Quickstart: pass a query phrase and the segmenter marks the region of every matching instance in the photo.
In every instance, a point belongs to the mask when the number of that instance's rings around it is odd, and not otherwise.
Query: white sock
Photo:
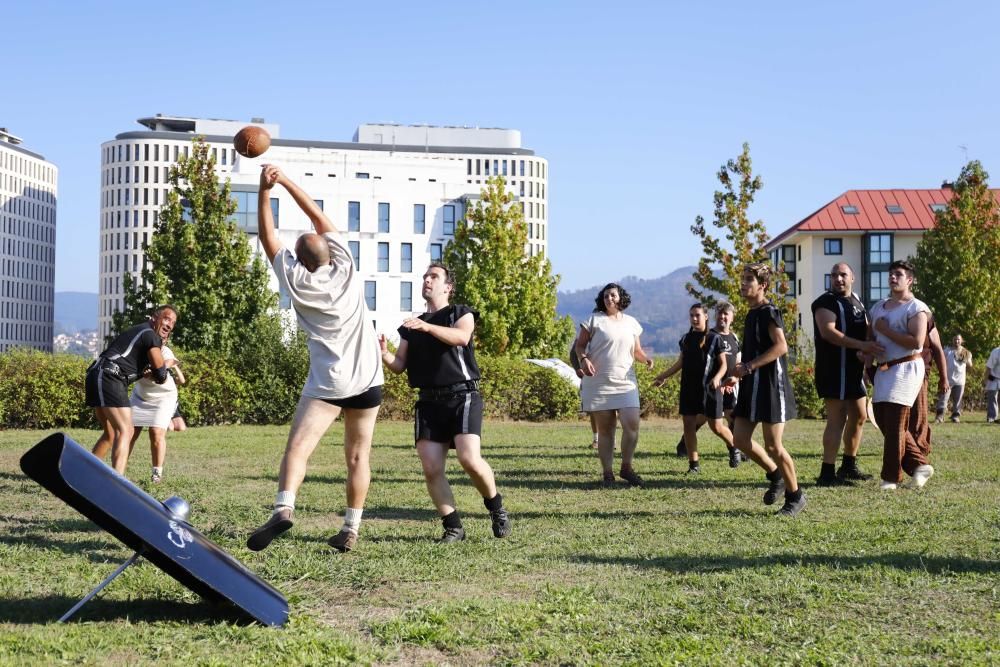
[[[356,509],[354,508],[346,508],[343,528],[357,534],[360,526],[363,508]]]
[[[294,509],[296,496],[294,492],[290,491],[278,491],[274,505],[275,512],[276,511],[281,508],[285,508]]]
[[[153,466],[152,469],[152,474],[162,476],[163,469],[162,465],[161,467]]]

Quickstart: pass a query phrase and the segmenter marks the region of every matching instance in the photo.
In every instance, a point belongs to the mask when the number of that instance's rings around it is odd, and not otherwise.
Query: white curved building
[[[403,319],[423,310],[420,294],[421,275],[429,262],[439,256],[451,238],[469,200],[477,198],[487,178],[500,174],[523,207],[529,233],[528,254],[547,253],[547,161],[521,146],[520,131],[503,129],[367,124],[360,126],[351,142],[331,142],[280,138],[280,127],[255,118],[251,123],[268,129],[273,143],[265,156],[251,160],[237,155],[231,137],[248,122],[160,116],[138,120],[147,130],[122,133],[101,147],[102,170],[100,236],[99,333],[109,334],[112,314],[123,305],[122,280],[126,271],[139,278],[144,260],[143,244],[147,243],[168,190],[167,169],[189,148],[194,135],[204,136],[216,161],[220,182],[228,177],[238,204],[236,220],[256,245],[256,208],[260,163],[275,162],[316,200],[338,228],[345,233],[360,273],[364,276],[368,302],[378,330],[392,335]],[[284,189],[276,188],[271,202],[280,238],[291,248],[300,234],[313,228]],[[288,299],[280,298],[282,308],[288,308]]]
[[[0,353],[15,347],[27,347],[50,352],[53,348],[53,312],[58,168],[42,156],[22,148],[22,140],[0,127],[0,244]]]

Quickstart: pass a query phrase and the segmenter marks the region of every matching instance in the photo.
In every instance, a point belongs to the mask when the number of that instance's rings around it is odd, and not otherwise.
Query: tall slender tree
[[[477,346],[486,353],[513,356],[546,357],[563,355],[574,333],[572,319],[568,317],[559,318],[556,311],[558,276],[552,275],[550,261],[540,254],[526,256],[525,251],[528,241],[527,227],[521,206],[507,190],[504,178],[495,177],[488,179],[479,199],[469,202],[464,219],[456,224],[455,239],[445,248],[444,261],[457,279],[454,300],[465,304],[481,313],[476,329]]]
[[[691,231],[701,239],[702,253],[696,272],[692,276],[696,284],[690,282],[686,284],[686,291],[701,302],[710,305],[716,303],[719,295],[733,304],[736,310],[735,326],[738,330],[747,311],[740,293],[741,269],[745,264],[760,261],[769,261],[766,245],[770,239],[762,220],[750,221],[749,210],[756,193],[764,186],[761,177],[753,174],[749,144],[744,142],[741,154],[723,165],[716,176],[723,188],[714,193],[714,215],[711,225],[724,232],[724,238],[715,237],[706,226],[703,216],[697,216]],[[781,311],[786,327],[786,337],[791,348],[796,340],[795,326],[797,310],[794,299],[788,297],[790,285],[781,261],[770,290],[770,299]]]
[[[1000,341],[1000,207],[988,183],[989,176],[980,162],[974,160],[964,166],[952,187],[954,194],[945,210],[937,212],[935,227],[924,234],[917,247],[917,253],[913,260],[917,274],[914,293],[931,308],[943,337],[948,341],[954,334],[962,334],[967,347],[981,359]]]
[[[138,282],[127,272],[124,277],[125,302],[123,311],[116,311],[113,317],[113,330],[120,331],[147,316],[152,306],[169,302],[177,307],[181,317],[173,338],[176,345],[189,350],[209,349],[226,354],[233,350],[252,322],[273,310],[277,298],[268,285],[267,267],[259,257],[255,257],[245,235],[232,219],[237,204],[231,195],[229,179],[220,185],[212,156],[202,137],[193,139],[191,155],[182,157],[169,171],[167,179],[171,186],[145,251],[145,262]]]

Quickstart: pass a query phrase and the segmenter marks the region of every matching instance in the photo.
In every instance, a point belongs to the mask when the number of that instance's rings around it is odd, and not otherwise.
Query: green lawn
[[[258,627],[211,606],[145,561],[130,569],[63,626],[54,621],[131,553],[21,473],[19,456],[48,433],[13,431],[0,433],[0,662],[12,664],[115,664],[152,662],[251,665],[357,663],[398,664],[996,664],[1000,659],[1000,429],[972,413],[963,424],[936,426],[933,462],[938,472],[924,490],[882,493],[874,481],[853,489],[821,489],[811,486],[819,468],[821,422],[794,421],[785,432],[810,503],[797,520],[777,519],[761,502],[763,476],[752,464],[728,469],[721,443],[708,434],[702,438],[703,473],[693,481],[683,475],[687,463],[671,456],[681,428],[677,421],[644,422],[637,465],[648,487],[602,489],[585,423],[487,423],[483,451],[494,468],[515,525],[510,539],[494,540],[483,504],[454,461],[449,469],[470,539],[458,545],[438,546],[440,524],[428,500],[407,423],[382,423],[376,431],[372,487],[358,548],[346,556],[330,551],[325,540],[339,528],[344,499],[340,425],[323,440],[300,494],[294,530],[258,554],[245,549],[246,534],[268,516],[287,427],[217,427],[170,435],[165,482],[150,487],[147,449],[135,452],[128,475],[160,499],[178,493],[193,505],[192,524],[287,595],[292,619],[283,630]],[[860,466],[877,474],[881,459],[879,434],[868,428]],[[73,431],[70,436],[89,448],[97,432]]]

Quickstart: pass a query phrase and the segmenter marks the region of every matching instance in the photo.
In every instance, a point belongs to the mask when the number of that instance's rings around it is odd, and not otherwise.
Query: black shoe
[[[862,472],[856,465],[849,467],[842,464],[835,475],[841,480],[868,481],[873,479],[873,475]]]
[[[614,474],[612,472],[608,472],[603,474],[601,482],[601,485],[606,488],[610,488],[615,486],[616,482]]]
[[[742,453],[739,449],[734,447],[729,450],[729,467],[735,469],[740,465],[744,459]]]
[[[687,456],[687,452],[686,445],[683,439],[679,441],[676,447],[676,453],[677,457],[686,458]]]
[[[636,487],[642,487],[644,483],[642,478],[631,469],[621,469],[619,475],[629,486]]]
[[[806,506],[806,496],[802,493],[797,501],[792,501],[786,497],[785,502],[781,509],[775,514],[779,516],[787,516],[794,517]]]
[[[689,468],[686,474],[691,475],[697,475],[701,473],[700,464],[696,463],[693,464],[689,464]]]
[[[826,476],[820,475],[816,480],[816,487],[853,487],[857,485],[849,479],[835,476]]]
[[[785,492],[785,482],[783,477],[778,476],[776,480],[769,481],[769,487],[763,497],[763,503],[766,505],[770,505],[774,504],[778,496]]]
[[[489,512],[491,518],[493,535],[497,538],[507,537],[511,532],[512,525],[506,510],[502,506],[498,510]]]
[[[262,550],[268,546],[274,538],[289,530],[293,525],[292,517],[294,512],[291,508],[283,507],[272,513],[270,518],[251,535],[247,541],[247,547],[253,551],[258,551]]]
[[[447,544],[462,541],[465,539],[466,535],[463,527],[459,526],[460,527],[446,527],[441,538],[437,540],[437,543],[443,544]]]

